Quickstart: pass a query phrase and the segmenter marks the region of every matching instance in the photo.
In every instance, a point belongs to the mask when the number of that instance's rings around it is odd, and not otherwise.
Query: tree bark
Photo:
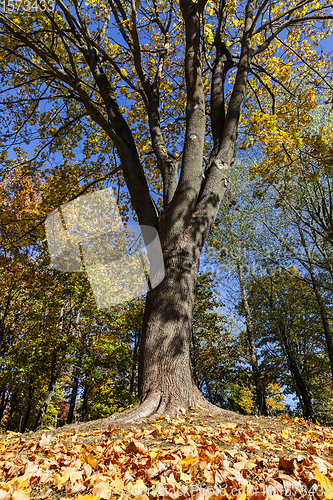
[[[249,348],[252,371],[256,389],[256,396],[258,408],[259,415],[267,416],[268,414],[265,397],[264,390],[261,379],[261,376],[258,364],[257,357],[257,353],[255,343],[255,339],[251,312],[247,297],[242,265],[239,259],[237,259],[237,267],[239,282],[241,293],[241,297],[243,308],[245,313],[245,317],[247,330],[248,344]]]
[[[199,406],[209,409],[217,408],[207,401],[196,386],[191,369],[190,348],[194,295],[200,254],[195,247],[187,246],[185,242],[183,248],[188,247],[188,251],[183,251],[180,237],[177,246],[172,244],[170,249],[164,251],[165,277],[161,283],[147,294],[146,304],[140,348],[139,361],[139,373],[138,377],[140,408],[141,416],[152,414],[159,415],[164,414],[175,415],[182,409]]]

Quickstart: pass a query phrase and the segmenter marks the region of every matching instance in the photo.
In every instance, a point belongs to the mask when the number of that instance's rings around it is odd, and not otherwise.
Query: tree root
[[[171,417],[179,417],[184,415],[189,408],[193,409],[196,408],[207,411],[214,414],[223,413],[226,411],[214,405],[204,398],[200,391],[195,386],[193,396],[194,404],[186,408],[181,407],[171,398],[166,399],[161,392],[152,393],[147,399],[134,409],[126,413],[117,413],[107,418],[111,425],[114,424],[126,425],[131,424],[136,424],[153,420],[164,415],[167,415]]]

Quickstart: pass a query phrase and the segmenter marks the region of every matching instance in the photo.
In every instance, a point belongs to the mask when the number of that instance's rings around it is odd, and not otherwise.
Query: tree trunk
[[[71,394],[69,404],[69,408],[66,423],[70,425],[73,421],[75,406],[77,397],[79,381],[79,375],[80,371],[79,368],[76,368],[73,373],[73,382]]]
[[[34,427],[34,432],[41,428],[50,402],[53,394],[53,392],[59,377],[63,366],[64,358],[63,358],[60,363],[57,370],[55,370],[55,361],[52,362],[52,364],[50,380],[47,391],[45,395],[44,400],[39,410]],[[56,360],[56,354],[53,359]]]
[[[177,251],[173,248],[170,252],[164,251],[165,276],[162,282],[147,294],[146,304],[141,341],[139,359],[139,373],[138,377],[140,406],[138,415],[142,417],[152,414],[159,415],[164,414],[175,415],[182,409],[200,406],[207,409],[217,409],[207,401],[196,386],[191,370],[190,347],[195,286],[199,264],[200,251],[196,253],[194,248],[189,252],[181,252],[178,246]]]
[[[16,404],[18,397],[18,391],[16,390],[15,389],[11,396],[10,402],[10,406],[8,414],[8,418],[6,428],[6,430],[14,430],[15,428],[13,424],[12,426],[11,419],[15,409]]]
[[[135,381],[137,370],[138,361],[137,356],[139,344],[139,340],[137,335],[135,332],[134,337],[134,343],[133,354],[131,371],[130,382],[130,386],[129,391],[131,395],[134,395]]]
[[[7,392],[7,386],[5,386],[2,393],[0,405],[0,423],[1,421],[3,416],[9,399],[9,390],[7,394],[6,390]]]
[[[23,422],[22,431],[24,432],[28,425],[29,420],[31,412],[32,401],[33,391],[33,385],[31,380],[29,383],[28,402],[27,409],[25,415],[24,421]]]
[[[325,304],[314,277],[312,277],[313,284],[312,286],[315,293],[319,308],[321,319],[325,337],[332,376],[333,378],[333,344],[332,335],[329,324],[326,306]]]
[[[316,421],[314,411],[312,406],[311,399],[306,388],[301,374],[298,368],[297,363],[290,345],[288,337],[285,331],[284,324],[279,320],[279,330],[281,334],[282,339],[284,348],[286,353],[290,370],[297,385],[303,403],[304,413],[304,417]]]
[[[247,297],[242,265],[239,259],[237,259],[237,267],[242,303],[245,314],[249,350],[253,376],[256,389],[256,396],[259,415],[267,416],[268,414],[265,397],[264,390],[262,383],[261,376],[258,364],[253,325],[252,320],[252,316]]]
[[[56,384],[62,370],[64,364],[66,353],[66,348],[63,354],[62,358],[58,363],[58,368],[57,365],[57,350],[55,349],[52,356],[51,371],[50,380],[48,388],[42,404],[37,415],[34,430],[38,430],[42,426],[47,410],[49,404]],[[64,300],[63,298],[61,305],[59,318],[58,323],[58,335],[62,334],[64,322],[64,313],[65,309]]]
[[[87,409],[88,405],[89,387],[89,381],[87,377],[86,378],[84,388],[83,398],[82,407],[82,412],[81,416],[82,422],[86,422],[87,420]]]

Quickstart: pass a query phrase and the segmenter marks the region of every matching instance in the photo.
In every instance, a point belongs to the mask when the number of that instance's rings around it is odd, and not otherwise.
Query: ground
[[[63,427],[57,430],[45,429],[33,434],[6,433],[0,441],[0,500],[53,499],[100,500],[113,498],[149,500],[182,500],[186,498],[220,500],[264,500],[269,497],[275,500],[290,496],[307,499],[314,497],[320,500],[333,500],[333,429],[312,424],[301,419],[292,420],[285,417],[278,419],[241,415],[227,411],[214,414],[199,410],[192,410],[177,418],[161,417],[154,421],[146,421],[132,426],[125,414],[115,417]]]

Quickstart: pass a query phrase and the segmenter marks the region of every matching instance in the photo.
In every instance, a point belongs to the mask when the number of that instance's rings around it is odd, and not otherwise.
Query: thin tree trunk
[[[77,396],[78,391],[79,379],[80,369],[77,367],[73,372],[73,382],[71,394],[69,404],[69,408],[66,423],[70,425],[73,421],[75,407]]]
[[[55,349],[52,356],[51,371],[50,379],[47,391],[42,404],[37,415],[34,430],[38,430],[42,426],[47,410],[49,404],[52,397],[55,386],[60,375],[64,364],[65,358],[66,353],[64,353],[57,367],[57,350]],[[62,301],[59,318],[58,325],[58,331],[60,335],[63,329],[64,317],[64,301]]]
[[[1,421],[8,402],[9,396],[9,392],[6,392],[7,388],[7,386],[5,386],[2,393],[0,405],[0,423]]]
[[[193,328],[192,326],[191,330],[191,334],[192,348],[191,352],[192,354],[191,359],[192,357],[192,364],[193,376],[196,384],[199,388],[199,384],[200,382],[197,373],[197,348],[196,341]]]
[[[256,396],[259,415],[267,416],[268,414],[263,386],[262,384],[261,375],[258,364],[253,325],[252,320],[252,316],[247,297],[245,284],[242,266],[239,259],[237,259],[237,267],[241,296],[242,303],[245,314],[248,341],[253,377],[256,389]]]
[[[83,398],[82,407],[82,411],[81,418],[82,422],[86,422],[87,420],[87,409],[88,405],[89,389],[90,383],[87,377],[86,378],[84,388]]]
[[[23,422],[22,431],[24,432],[28,425],[29,420],[31,412],[32,401],[33,391],[33,385],[31,380],[29,383],[28,400],[27,411],[26,409],[25,417]]]
[[[61,373],[64,363],[65,357],[64,355],[62,359],[59,364],[57,369],[55,369],[57,357],[57,353],[54,353],[52,362],[51,373],[50,379],[47,391],[45,395],[44,400],[39,410],[34,427],[34,432],[41,428],[50,402],[57,382]]]
[[[12,394],[10,401],[10,408],[8,414],[8,418],[6,428],[6,430],[13,430],[14,428],[14,426],[12,426],[11,419],[14,412],[15,407],[17,399],[17,390],[15,390]]]
[[[81,363],[81,357],[79,354],[78,364],[73,371],[73,382],[71,395],[69,404],[69,408],[66,421],[67,424],[71,424],[73,420],[75,407],[77,396],[79,381],[80,369],[79,367]],[[76,333],[79,323],[81,312],[81,308],[77,313],[74,328],[71,333],[72,337]]]

